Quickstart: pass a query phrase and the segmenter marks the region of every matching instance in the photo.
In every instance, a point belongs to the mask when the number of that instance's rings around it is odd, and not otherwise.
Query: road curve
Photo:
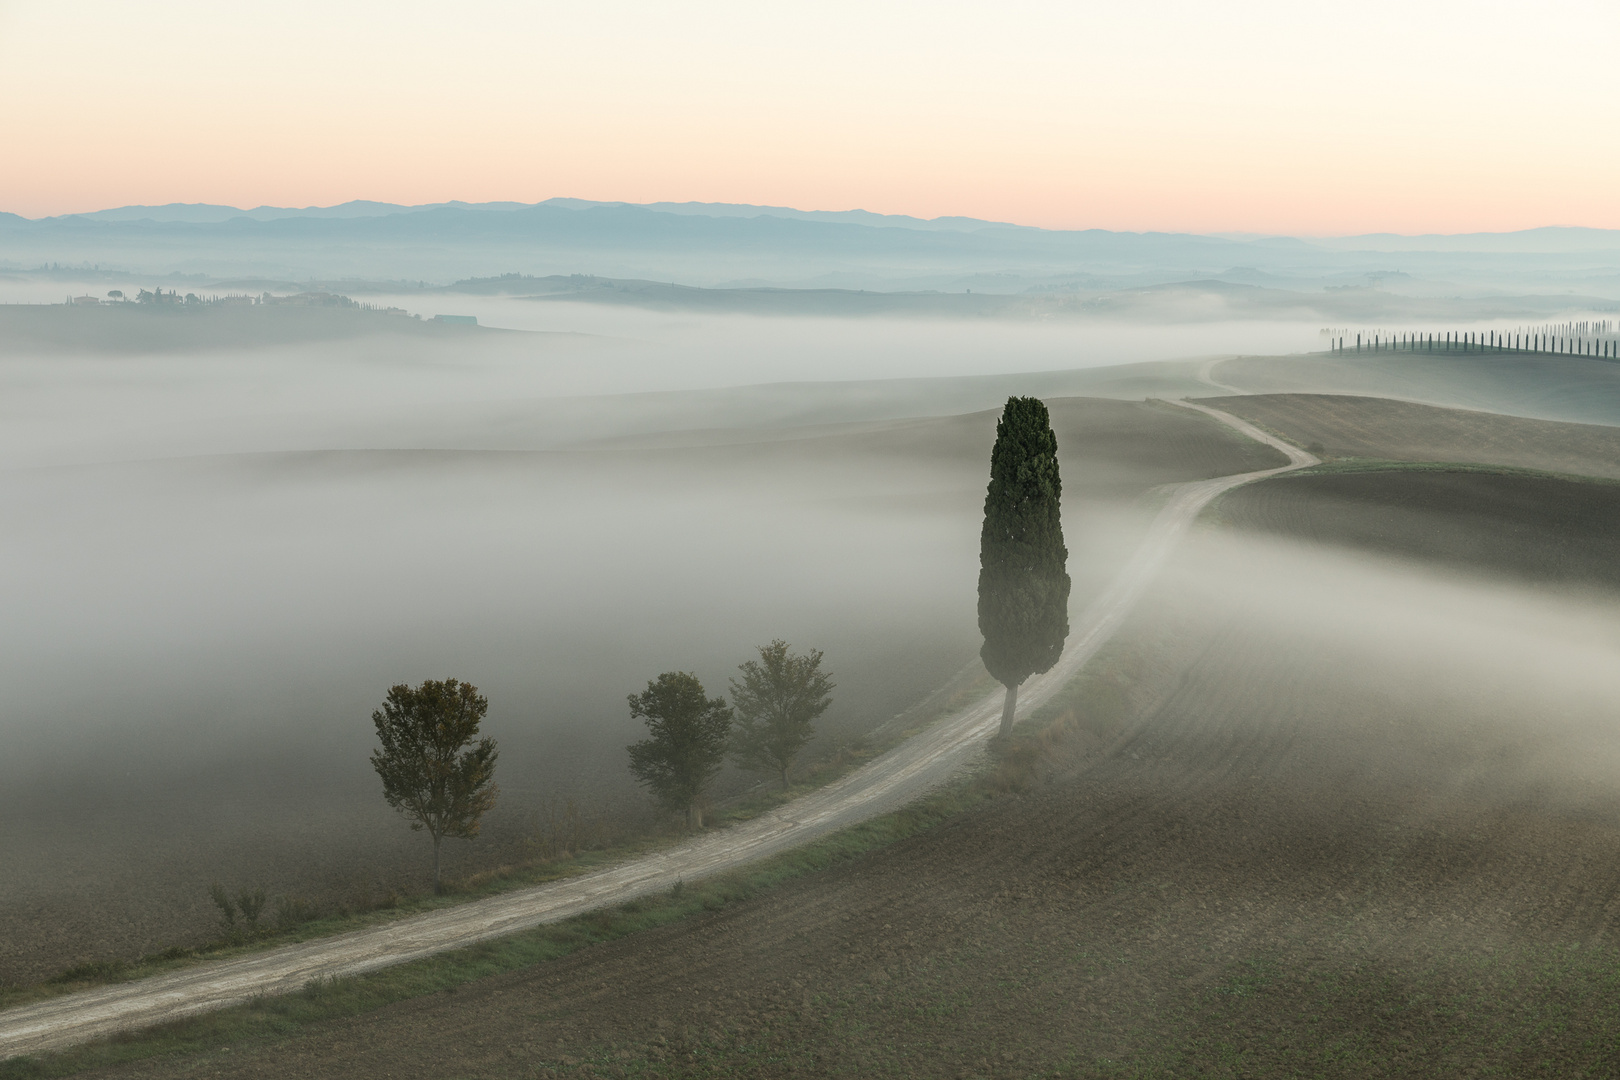
[[[799,846],[837,830],[899,808],[945,780],[973,759],[1000,724],[1000,690],[940,721],[846,777],[763,816],[609,868],[344,934],[197,966],[132,982],[95,988],[0,1013],[0,1059],[51,1051],[114,1034],[238,1004],[258,996],[293,993],[312,980],[351,976],[483,941],[671,888],[679,881],[706,877]],[[1288,466],[1177,485],[1138,549],[1111,586],[1078,617],[1063,657],[1052,670],[1023,684],[1019,704],[1026,710],[1037,708],[1068,682],[1114,634],[1201,509],[1221,493],[1248,482],[1317,463],[1317,459],[1223,412],[1191,402],[1178,401],[1288,455]]]

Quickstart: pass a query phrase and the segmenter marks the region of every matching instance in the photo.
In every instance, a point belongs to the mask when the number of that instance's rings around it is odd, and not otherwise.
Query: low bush
[[[279,896],[276,902],[275,920],[278,928],[285,930],[313,921],[319,917],[319,913],[315,906],[303,898],[295,896]]]

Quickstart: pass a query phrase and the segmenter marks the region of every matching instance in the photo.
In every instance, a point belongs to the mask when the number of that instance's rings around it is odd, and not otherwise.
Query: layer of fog
[[[89,881],[151,887],[152,864],[171,868],[164,904],[205,903],[210,876],[287,891],[314,860],[333,875],[398,859],[415,840],[382,804],[367,765],[371,712],[390,683],[456,675],[490,694],[507,814],[564,794],[634,801],[622,748],[639,734],[623,700],[661,670],[692,669],[717,693],[752,648],[776,636],[823,650],[840,686],[824,740],[850,739],[908,707],[974,659],[977,537],[993,415],[914,425],[893,418],[991,409],[1010,393],[1171,396],[1198,391],[1202,362],[1109,367],[1117,361],[1314,346],[1316,326],[1178,327],[696,317],[496,299],[448,309],[492,323],[575,335],[484,335],[457,346],[395,337],[305,347],[179,354],[81,355],[38,349],[0,355],[0,667],[0,840],[12,871],[6,904],[84,903]],[[1592,629],[1602,608],[1488,584],[1438,585],[1369,565],[1320,561],[1285,575],[1286,561],[1259,546],[1200,577],[1200,586],[1271,598],[1245,618],[1325,635],[1320,648],[1352,655],[1367,679],[1421,680],[1429,656],[1438,687],[1468,687],[1481,656],[1509,702],[1573,701],[1554,664],[1564,641],[1579,636],[1590,670],[1613,670],[1612,633]],[[1126,498],[1087,498],[1085,477],[1071,473],[1068,531],[1078,608],[1138,535],[1144,510]],[[1597,716],[1608,701],[1600,680],[1584,680],[1594,698],[1569,715]],[[1473,625],[1470,649],[1452,649],[1459,625]],[[113,875],[110,852],[143,852]],[[1454,616],[1453,593],[1476,606]]]
[[[16,931],[0,948],[0,979],[48,974],[55,963],[147,950],[210,931],[206,884],[213,879],[327,899],[355,888],[419,886],[420,841],[382,803],[366,758],[375,740],[368,717],[390,684],[456,676],[477,684],[492,701],[487,729],[503,747],[493,839],[510,839],[530,814],[567,797],[594,808],[643,804],[625,766],[624,746],[644,734],[624,700],[663,670],[692,670],[717,694],[756,646],[782,636],[799,649],[822,648],[838,686],[813,754],[859,737],[925,697],[974,660],[978,524],[994,414],[949,421],[868,425],[820,438],[569,452],[315,451],[9,470],[0,474],[0,601],[11,616],[1,628],[0,842],[9,870],[0,886],[0,910]],[[1086,500],[1081,482],[1069,504],[1078,599],[1102,587],[1094,567],[1117,565],[1143,521],[1127,502]],[[114,934],[98,923],[112,906],[132,929]],[[96,944],[82,955],[51,940],[64,934]],[[472,849],[453,844],[452,872]]]
[[[19,931],[0,951],[0,969],[27,970],[39,918],[63,927],[131,907],[156,948],[176,932],[207,934],[209,879],[299,893],[316,877],[346,891],[420,865],[421,843],[382,804],[365,760],[372,739],[366,717],[389,682],[454,675],[476,681],[492,698],[489,730],[503,742],[501,814],[522,816],[561,795],[593,802],[638,799],[622,765],[622,746],[639,734],[623,698],[659,670],[691,668],[715,691],[754,645],[774,636],[823,649],[840,685],[824,731],[835,741],[868,729],[950,677],[977,649],[972,621],[978,485],[963,482],[960,462],[833,447],[811,457],[756,447],[573,455],[321,455],[41,473],[7,482],[0,602],[28,617],[8,622],[0,649],[8,701],[0,831],[11,870],[0,903]],[[1206,728],[1214,761],[1234,752],[1269,783],[1306,758],[1315,763],[1302,785],[1398,774],[1447,793],[1608,812],[1619,787],[1620,643],[1611,594],[1528,587],[1513,581],[1198,529],[1126,634],[1152,650],[1146,672],[1182,689],[1172,707]],[[1066,519],[1079,610],[1131,545],[1143,518],[1114,503],[1072,500]],[[989,416],[961,422],[962,458],[988,446]]]
[[[1585,581],[1540,586],[1454,564],[1450,568],[1201,527],[1161,582],[1181,612],[1179,634],[1195,654],[1168,712],[1187,714],[1257,762],[1283,761],[1309,743],[1322,771],[1295,778],[1300,784],[1333,783],[1328,774],[1424,787],[1432,798],[1506,799],[1547,812],[1601,813],[1620,819],[1620,629],[1613,616],[1620,594]],[[1287,782],[1288,776],[1267,770],[1266,782]]]
[[[1231,350],[1284,351],[1315,345],[1318,327],[1278,323],[1156,328],[1117,324],[753,318],[740,316],[681,317],[584,305],[541,305],[497,298],[454,303],[450,313],[478,315],[483,323],[561,334],[481,334],[450,344],[396,337],[261,350],[96,356],[14,346],[0,356],[0,465],[31,465],[220,453],[342,448],[533,448],[662,429],[750,423],[748,414],[692,414],[683,402],[654,407],[637,395],[796,383],[816,384],[1067,371]],[[817,413],[802,422],[834,422],[931,411],[889,392],[890,405],[861,404]],[[973,399],[954,402],[951,411],[990,407],[1009,392],[999,383]],[[430,317],[447,309],[437,302],[422,312]],[[776,423],[783,415],[756,417],[755,423]]]

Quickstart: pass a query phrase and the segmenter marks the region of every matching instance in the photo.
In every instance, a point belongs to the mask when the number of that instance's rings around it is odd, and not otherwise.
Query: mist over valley
[[[1556,252],[1462,239],[1372,248],[1387,267],[1473,266],[1468,282],[1369,277],[1344,244],[1049,236],[974,222],[887,222],[707,208],[619,208],[590,222],[679,218],[683,236],[794,236],[770,257],[813,267],[799,243],[847,257],[859,229],[867,283],[810,289],[721,279],[738,266],[656,264],[644,228],[633,270],[672,269],[673,281],[579,274],[576,263],[494,274],[487,249],[413,268],[388,253],[420,231],[525,208],[231,214],[207,207],[101,214],[109,256],[146,258],[151,270],[21,269],[0,282],[0,680],[0,845],[0,977],[17,1008],[45,1008],[65,991],[120,993],[120,974],[202,971],[225,949],[273,959],[276,945],[581,880],[794,815],[1000,693],[981,663],[976,604],[988,467],[1008,399],[1039,398],[1056,441],[1073,645],[1118,598],[1189,486],[1254,474],[1201,509],[1077,675],[928,785],[902,819],[933,822],[761,893],[702,893],[712,912],[560,960],[501,967],[527,1013],[484,1017],[486,982],[458,1002],[390,1005],[259,1046],[268,1075],[288,1070],[306,1036],[356,1068],[434,1060],[432,1032],[472,1017],[513,1047],[539,1029],[559,1036],[509,1058],[458,1042],[448,1058],[470,1070],[583,1068],[580,1053],[669,1071],[674,1041],[719,1068],[754,1062],[753,1038],[846,1072],[888,1053],[839,1021],[841,1004],[920,1019],[900,1058],[921,1072],[974,1060],[1019,1024],[992,1009],[972,1025],[951,1023],[937,974],[948,963],[978,1001],[1016,965],[1042,974],[1013,1000],[1056,1017],[1015,1052],[1031,1062],[1200,1053],[1204,1034],[1234,1020],[1227,988],[1252,975],[1269,1024],[1303,994],[1333,1021],[1257,1046],[1258,1061],[1381,1027],[1320,989],[1380,972],[1429,993],[1407,957],[1435,955],[1446,979],[1468,949],[1603,949],[1617,818],[1613,526],[1620,521],[1620,366],[1605,356],[1415,345],[1418,330],[1487,335],[1545,322],[1608,343],[1614,307],[1603,242],[1560,234]],[[800,757],[793,790],[728,763],[704,795],[712,825],[694,835],[627,768],[626,749],[647,731],[625,702],[661,672],[690,672],[714,696],[773,638],[821,653],[836,686]],[[455,677],[487,694],[500,793],[476,839],[444,841],[446,897],[433,897],[425,842],[379,796],[371,716],[390,686]],[[1084,249],[1140,264],[1073,288],[902,276],[893,253],[983,267],[996,253]],[[260,250],[276,273],[346,230],[368,230],[380,254],[299,267],[308,279],[202,274],[179,251]],[[1236,246],[1306,260],[1265,283],[1176,275],[1186,252]],[[1451,1063],[1467,1024],[1429,1018],[1412,1053]],[[214,885],[268,905],[262,931],[222,924]],[[709,935],[708,994],[685,995],[684,934]],[[783,995],[798,1003],[777,1022],[712,1003]],[[1489,992],[1542,1008],[1517,969],[1491,969]],[[344,1023],[393,1032],[390,1052],[342,1049]],[[579,1012],[534,979],[586,980],[593,1005]],[[652,899],[589,915],[607,938]],[[1212,959],[1202,975],[1178,975],[1185,941]],[[1536,872],[1572,852],[1567,889]],[[661,1027],[647,995],[681,998]],[[108,1075],[142,1075],[103,1057],[82,1058]],[[1577,263],[1591,293],[1566,291]],[[418,1030],[397,1010],[428,1009]]]

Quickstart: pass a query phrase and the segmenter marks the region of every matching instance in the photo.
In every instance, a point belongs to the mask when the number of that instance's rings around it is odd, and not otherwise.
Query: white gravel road
[[[133,982],[96,988],[0,1013],[0,1059],[50,1051],[137,1028],[238,1004],[257,996],[295,992],[312,980],[355,975],[555,921],[732,869],[901,807],[952,776],[975,757],[998,727],[1002,696],[999,689],[985,699],[938,722],[853,773],[770,814],[613,867],[345,934],[197,966]],[[1225,413],[1189,401],[1176,403],[1202,412],[1288,455],[1289,466],[1177,485],[1135,555],[1109,589],[1076,620],[1065,654],[1053,670],[1026,683],[1020,692],[1020,709],[1033,711],[1069,681],[1114,634],[1201,509],[1216,496],[1243,483],[1316,463],[1316,459]]]

